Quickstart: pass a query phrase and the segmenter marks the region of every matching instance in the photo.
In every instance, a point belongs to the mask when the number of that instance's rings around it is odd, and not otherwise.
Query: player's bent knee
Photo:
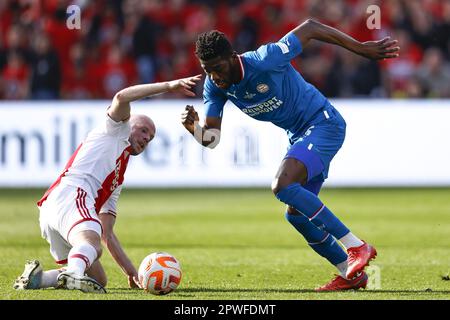
[[[276,177],[272,182],[271,187],[272,191],[275,196],[283,189],[291,184],[295,182],[295,181],[292,180],[285,177],[281,178],[282,177]]]
[[[292,158],[288,158],[283,160],[277,173],[271,185],[272,192],[276,195],[283,189],[294,183],[299,183],[302,185],[306,184],[308,175],[306,167],[301,161]]]
[[[271,189],[274,195],[275,195],[279,192],[278,179],[274,179],[271,184]]]

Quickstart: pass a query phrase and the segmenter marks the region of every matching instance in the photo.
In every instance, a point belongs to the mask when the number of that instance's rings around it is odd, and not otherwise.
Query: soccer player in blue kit
[[[203,33],[197,38],[195,54],[207,76],[205,80],[203,93],[206,112],[206,117],[203,127],[199,123],[199,117],[193,106],[187,106],[182,115],[182,123],[201,145],[213,148],[219,143],[224,104],[228,99],[247,115],[258,120],[271,122],[285,130],[289,138],[290,146],[272,183],[272,191],[279,200],[287,205],[286,218],[305,239],[311,248],[338,268],[339,274],[327,284],[315,290],[320,291],[333,291],[365,288],[368,280],[364,269],[377,254],[375,248],[357,237],[323,204],[318,195],[324,181],[328,177],[329,164],[344,142],[346,127],[346,123],[340,114],[314,86],[305,81],[301,75],[291,66],[290,61],[301,53],[304,47],[313,39],[338,45],[364,57],[377,60],[397,57],[400,49],[397,45],[397,41],[387,38],[377,41],[359,42],[346,34],[312,19],[308,19],[275,43],[269,43],[257,49],[240,55],[235,52],[224,34],[215,30]]]

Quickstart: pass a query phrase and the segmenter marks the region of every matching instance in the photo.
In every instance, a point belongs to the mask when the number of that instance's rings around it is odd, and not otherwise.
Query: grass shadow
[[[297,294],[308,293],[327,294],[331,293],[334,294],[338,292],[317,292],[313,289],[273,289],[267,288],[267,289],[237,288],[214,288],[202,287],[200,288],[194,287],[182,288],[176,290],[177,294],[186,293],[194,293],[192,294],[201,293],[287,293]],[[341,291],[338,293],[343,293],[347,292],[351,293],[372,294],[382,293],[403,294],[416,294],[420,293],[425,294],[446,294],[450,295],[450,290],[418,290],[410,289],[412,290],[401,289],[397,290],[393,289],[391,290],[359,290]],[[123,294],[142,294],[141,289],[117,288],[110,288],[107,292],[113,293],[115,292]]]

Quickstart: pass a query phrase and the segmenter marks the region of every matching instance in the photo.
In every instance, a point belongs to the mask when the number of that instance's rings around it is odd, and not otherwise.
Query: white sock
[[[341,276],[345,279],[348,279],[346,278],[346,274],[348,266],[348,265],[347,261],[344,261],[344,262],[337,264],[336,267],[338,270]]]
[[[72,248],[69,253],[68,258],[67,272],[73,272],[79,276],[83,276],[86,270],[90,267],[97,257],[97,252],[93,246],[87,243],[82,244]]]
[[[340,239],[339,240],[346,249],[348,249],[354,247],[358,247],[364,244],[364,242],[362,241],[350,232]]]
[[[55,287],[57,286],[57,276],[63,271],[60,269],[55,269],[53,270],[44,271],[43,270],[40,284],[40,288],[44,288]]]

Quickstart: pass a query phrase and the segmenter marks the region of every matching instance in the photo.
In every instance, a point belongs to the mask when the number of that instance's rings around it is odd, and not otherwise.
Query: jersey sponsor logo
[[[256,88],[259,93],[266,93],[270,88],[267,84],[261,83],[262,84],[258,84]]]
[[[243,112],[251,117],[254,117],[264,113],[272,112],[282,106],[283,102],[284,101],[280,100],[275,96],[274,97],[262,103],[244,108],[245,109],[242,109]]]
[[[102,184],[101,188],[97,192],[97,196],[95,199],[95,205],[97,214],[101,208],[111,195],[114,190],[123,183],[125,173],[129,159],[129,156],[131,149],[130,145],[127,149],[125,149],[116,161],[116,166],[114,170],[108,175]],[[128,156],[125,155],[128,153]]]
[[[123,161],[119,160],[116,165],[115,171],[114,174],[114,178],[111,185],[110,190],[111,192],[115,190],[118,187],[119,183],[120,175],[120,171],[122,163],[122,162]]]

